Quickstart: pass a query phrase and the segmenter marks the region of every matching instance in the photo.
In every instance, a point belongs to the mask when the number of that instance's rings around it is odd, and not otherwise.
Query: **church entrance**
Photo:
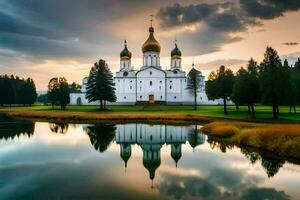
[[[154,103],[154,95],[149,95],[149,103]]]
[[[77,104],[78,105],[82,105],[82,101],[80,97],[78,97],[76,102]]]

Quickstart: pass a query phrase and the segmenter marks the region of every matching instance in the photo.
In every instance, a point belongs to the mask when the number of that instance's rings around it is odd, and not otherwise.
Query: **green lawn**
[[[246,106],[241,106],[239,111],[235,110],[235,106],[228,106],[229,115],[225,116],[223,114],[223,106],[199,106],[197,111],[193,110],[193,106],[163,105],[148,105],[146,106],[140,105],[136,106],[107,106],[110,112],[133,113],[169,113],[188,114],[201,116],[216,117],[221,117],[233,119],[250,119],[252,115],[248,115]],[[289,113],[289,107],[285,106],[280,106],[280,117],[279,121],[300,121],[300,106],[297,107],[299,113]],[[256,106],[256,116],[258,120],[272,120],[272,106]],[[66,111],[73,112],[98,112],[100,106],[67,106]],[[42,111],[60,112],[59,107],[55,107],[53,111],[51,106],[45,106],[35,105],[30,107],[24,107],[20,106],[18,107],[12,107],[11,109],[31,110]],[[0,107],[0,109],[7,109],[10,107]]]

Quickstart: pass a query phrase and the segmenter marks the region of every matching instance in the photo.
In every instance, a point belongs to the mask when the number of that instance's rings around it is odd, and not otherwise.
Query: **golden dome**
[[[159,43],[154,37],[154,28],[152,27],[149,28],[149,33],[150,33],[148,38],[145,42],[142,47],[142,51],[143,53],[151,51],[154,52],[156,52],[160,53],[161,49],[161,47]]]

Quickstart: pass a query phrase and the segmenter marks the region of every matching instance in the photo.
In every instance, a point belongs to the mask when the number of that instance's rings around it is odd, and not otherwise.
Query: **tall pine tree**
[[[283,66],[279,57],[277,51],[270,47],[267,47],[264,57],[264,59],[260,66],[260,81],[262,100],[263,103],[270,103],[272,106],[273,114],[273,118],[277,119],[279,114],[279,105],[284,102],[286,88],[289,86],[289,73],[287,69]]]
[[[87,98],[89,102],[98,101],[99,99],[100,103],[100,110],[104,110],[104,107],[105,101],[114,102],[116,101],[115,88],[114,89],[113,75],[110,70],[108,66],[104,60],[100,59],[98,63],[97,61],[92,68],[91,68],[87,84],[87,89],[86,98]]]
[[[219,99],[223,99],[224,110],[224,114],[226,115],[228,114],[227,107],[227,101],[231,95],[234,82],[234,76],[233,72],[229,69],[226,69],[225,66],[220,66],[220,68],[215,73],[214,71],[209,75],[208,80],[206,83],[206,87],[205,88],[208,98],[208,99],[212,100]]]

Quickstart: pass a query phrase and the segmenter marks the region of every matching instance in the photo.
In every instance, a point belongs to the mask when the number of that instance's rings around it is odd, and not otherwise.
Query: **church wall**
[[[144,70],[137,73],[137,101],[149,101],[149,95],[154,95],[154,100],[157,101],[165,101],[165,73],[162,71],[151,67],[149,68]]]
[[[165,134],[166,126],[160,125],[153,125],[137,124],[137,143],[142,144],[150,144],[165,143]]]
[[[176,78],[168,78],[166,79],[167,83],[167,102],[182,102],[183,97],[182,95],[185,88],[184,85],[185,78],[180,78],[174,77]]]
[[[122,125],[117,125],[116,134],[116,142],[119,143],[130,143],[135,144],[137,141],[137,124],[120,124]]]
[[[115,83],[116,92],[117,102],[135,102],[136,100],[136,78],[131,77],[129,78],[125,77],[121,78],[117,77],[114,79]]]

